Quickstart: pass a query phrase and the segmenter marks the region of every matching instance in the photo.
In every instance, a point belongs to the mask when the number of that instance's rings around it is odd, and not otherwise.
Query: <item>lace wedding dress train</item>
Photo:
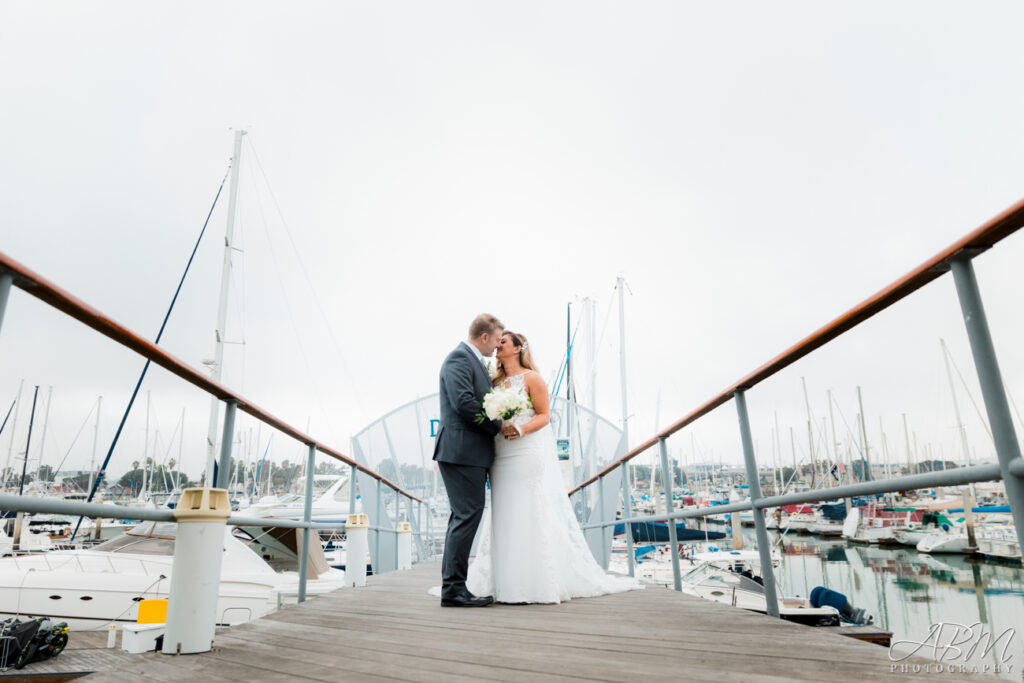
[[[490,471],[491,503],[485,510],[480,526],[477,553],[469,568],[466,588],[475,595],[493,595],[497,603],[558,603],[572,598],[589,597],[643,588],[636,579],[606,574],[593,557],[573,512],[560,475],[554,440],[549,426],[519,439],[507,440],[500,436],[496,438],[496,456]],[[516,417],[515,422],[524,423],[535,417],[530,409]],[[512,386],[523,388],[524,374],[509,379]]]

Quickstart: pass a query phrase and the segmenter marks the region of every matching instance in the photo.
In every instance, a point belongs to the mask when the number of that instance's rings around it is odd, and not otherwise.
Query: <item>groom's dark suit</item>
[[[476,415],[482,411],[482,400],[491,387],[489,375],[483,364],[466,344],[461,343],[445,359],[440,372],[440,430],[436,438],[433,459],[437,462],[447,493],[451,509],[442,564],[442,600],[464,594],[471,546],[484,509],[487,474],[495,455],[494,438],[501,429],[501,420],[485,420],[481,425],[475,422]]]

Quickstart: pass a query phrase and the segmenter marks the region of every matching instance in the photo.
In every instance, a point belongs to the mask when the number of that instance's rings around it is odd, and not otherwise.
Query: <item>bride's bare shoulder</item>
[[[524,374],[524,380],[526,384],[535,387],[542,387],[546,388],[546,384],[540,374],[540,373],[533,370],[527,370]]]

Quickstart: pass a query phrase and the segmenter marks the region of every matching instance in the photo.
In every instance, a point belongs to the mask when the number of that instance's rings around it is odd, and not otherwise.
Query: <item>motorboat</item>
[[[979,552],[988,557],[1016,562],[1022,562],[1022,555],[1021,548],[1013,521],[1006,521],[1002,523],[990,523],[978,526],[974,531]]]
[[[140,600],[154,598],[167,598],[170,589],[177,524],[170,522],[143,522],[123,535],[87,549],[68,550],[0,558],[0,618],[22,615],[46,616],[68,622],[73,631],[136,621]],[[244,532],[226,526],[216,618],[219,625],[232,625],[255,619],[272,611],[297,592],[299,574],[294,571],[277,572],[249,546],[255,540]],[[331,591],[344,585],[344,573],[328,567],[318,544],[311,544],[306,594],[313,595]]]
[[[887,545],[896,545],[900,544],[894,532],[909,528],[910,524],[920,523],[923,516],[923,510],[916,508],[895,508],[889,507],[877,508],[871,507],[853,507],[845,518],[842,536],[848,540],[864,543]]]
[[[311,520],[317,523],[334,523],[343,528],[350,511],[350,498],[349,477],[345,475],[316,475],[316,480],[332,482],[327,489],[312,501]],[[282,519],[299,520],[303,519],[305,498],[303,493],[290,493],[279,497],[275,496],[264,497],[246,509],[246,516],[272,517]],[[357,498],[355,512],[362,512],[361,499]]]
[[[970,547],[966,530],[962,525],[944,530],[938,530],[927,534],[918,543],[916,547],[919,552],[924,553],[963,553],[968,551]]]
[[[756,551],[738,551],[699,552],[692,557],[693,567],[682,575],[682,592],[710,601],[762,613],[767,613],[767,599],[760,573],[760,554]],[[780,618],[811,626],[839,626],[845,623],[864,625],[871,623],[871,617],[850,606],[843,595],[821,587],[815,587],[810,598],[777,596]]]

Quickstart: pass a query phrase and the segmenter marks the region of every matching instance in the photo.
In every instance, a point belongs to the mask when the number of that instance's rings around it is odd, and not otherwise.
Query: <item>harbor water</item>
[[[926,554],[909,547],[868,545],[788,533],[781,541],[777,531],[769,534],[783,558],[775,576],[783,595],[808,597],[813,588],[820,585],[845,594],[853,605],[864,609],[873,616],[875,625],[892,631],[893,653],[914,651],[921,656],[953,662],[958,653],[953,649],[935,648],[936,640],[946,644],[950,639],[964,641],[958,648],[966,653],[986,632],[997,643],[983,654],[984,646],[976,647],[970,661],[1010,680],[1022,680],[1021,667],[1024,663],[1024,568],[961,554]],[[743,529],[745,548],[757,547],[753,529]]]

